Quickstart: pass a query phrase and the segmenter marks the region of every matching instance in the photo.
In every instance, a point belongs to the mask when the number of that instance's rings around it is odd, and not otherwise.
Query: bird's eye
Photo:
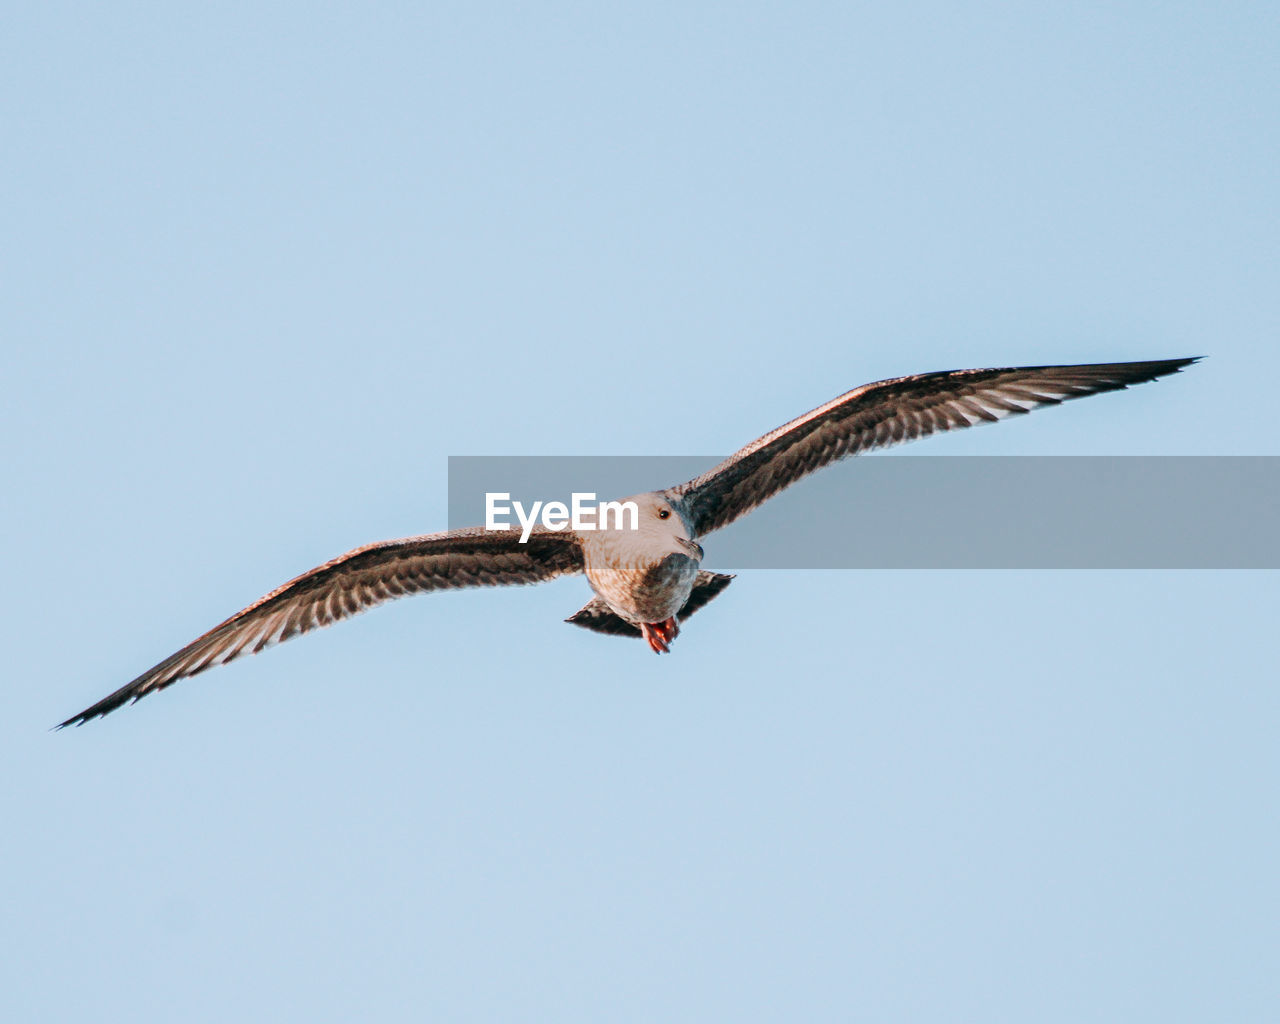
[[[671,509],[663,508],[659,510],[658,515],[659,518],[665,520],[669,518],[671,514]]]

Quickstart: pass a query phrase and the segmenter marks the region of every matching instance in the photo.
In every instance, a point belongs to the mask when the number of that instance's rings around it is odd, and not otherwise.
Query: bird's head
[[[693,538],[693,532],[679,505],[671,500],[663,492],[648,492],[621,499],[622,513],[616,517],[610,513],[602,513],[602,528],[596,535],[600,541],[612,547],[640,547],[650,554],[663,554],[678,553],[702,561],[703,549]],[[630,505],[635,505],[635,513],[631,513]]]

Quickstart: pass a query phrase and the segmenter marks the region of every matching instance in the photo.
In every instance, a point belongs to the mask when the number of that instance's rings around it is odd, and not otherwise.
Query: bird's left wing
[[[570,531],[536,530],[521,544],[518,531],[492,532],[474,528],[373,544],[354,550],[300,575],[236,614],[102,700],[58,725],[82,724],[181,679],[363,611],[396,597],[447,589],[537,583],[584,569],[579,537]]]
[[[680,503],[698,536],[727,525],[807,474],[850,455],[1025,412],[1031,409],[1150,381],[1183,368],[1196,360],[1184,358],[1154,361],[942,371],[880,381],[854,389],[762,437],[702,475],[667,492],[672,500]]]

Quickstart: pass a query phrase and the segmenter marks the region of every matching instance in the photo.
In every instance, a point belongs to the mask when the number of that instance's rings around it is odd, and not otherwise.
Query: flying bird
[[[1195,357],[1154,361],[943,371],[895,378],[861,386],[768,433],[694,479],[669,489],[632,496],[637,508],[635,527],[581,531],[535,528],[524,543],[517,533],[471,528],[373,544],[352,550],[291,580],[234,615],[100,701],[58,725],[81,724],[180,680],[405,595],[458,588],[538,583],[569,574],[585,574],[595,596],[566,621],[599,632],[645,639],[653,652],[667,653],[683,621],[723,591],[733,577],[703,570],[700,538],[733,522],[802,477],[847,456],[1026,412],[1032,409],[1153,380],[1196,362]]]

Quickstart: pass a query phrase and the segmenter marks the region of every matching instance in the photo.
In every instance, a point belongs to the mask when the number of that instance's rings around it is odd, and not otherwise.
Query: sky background
[[[282,581],[357,544],[444,528],[448,455],[665,455],[725,453],[845,390],[874,379],[930,369],[1208,355],[1177,378],[921,444],[928,454],[1278,454],[1278,18],[1275,4],[113,4],[10,4],[0,34],[3,486],[5,711],[0,727],[0,1016],[12,1021],[453,1020],[1273,1021],[1280,1016],[1275,572],[747,572],[689,625],[669,657],[561,624],[589,596],[584,581],[410,599],[179,685],[79,730],[47,731]]]

